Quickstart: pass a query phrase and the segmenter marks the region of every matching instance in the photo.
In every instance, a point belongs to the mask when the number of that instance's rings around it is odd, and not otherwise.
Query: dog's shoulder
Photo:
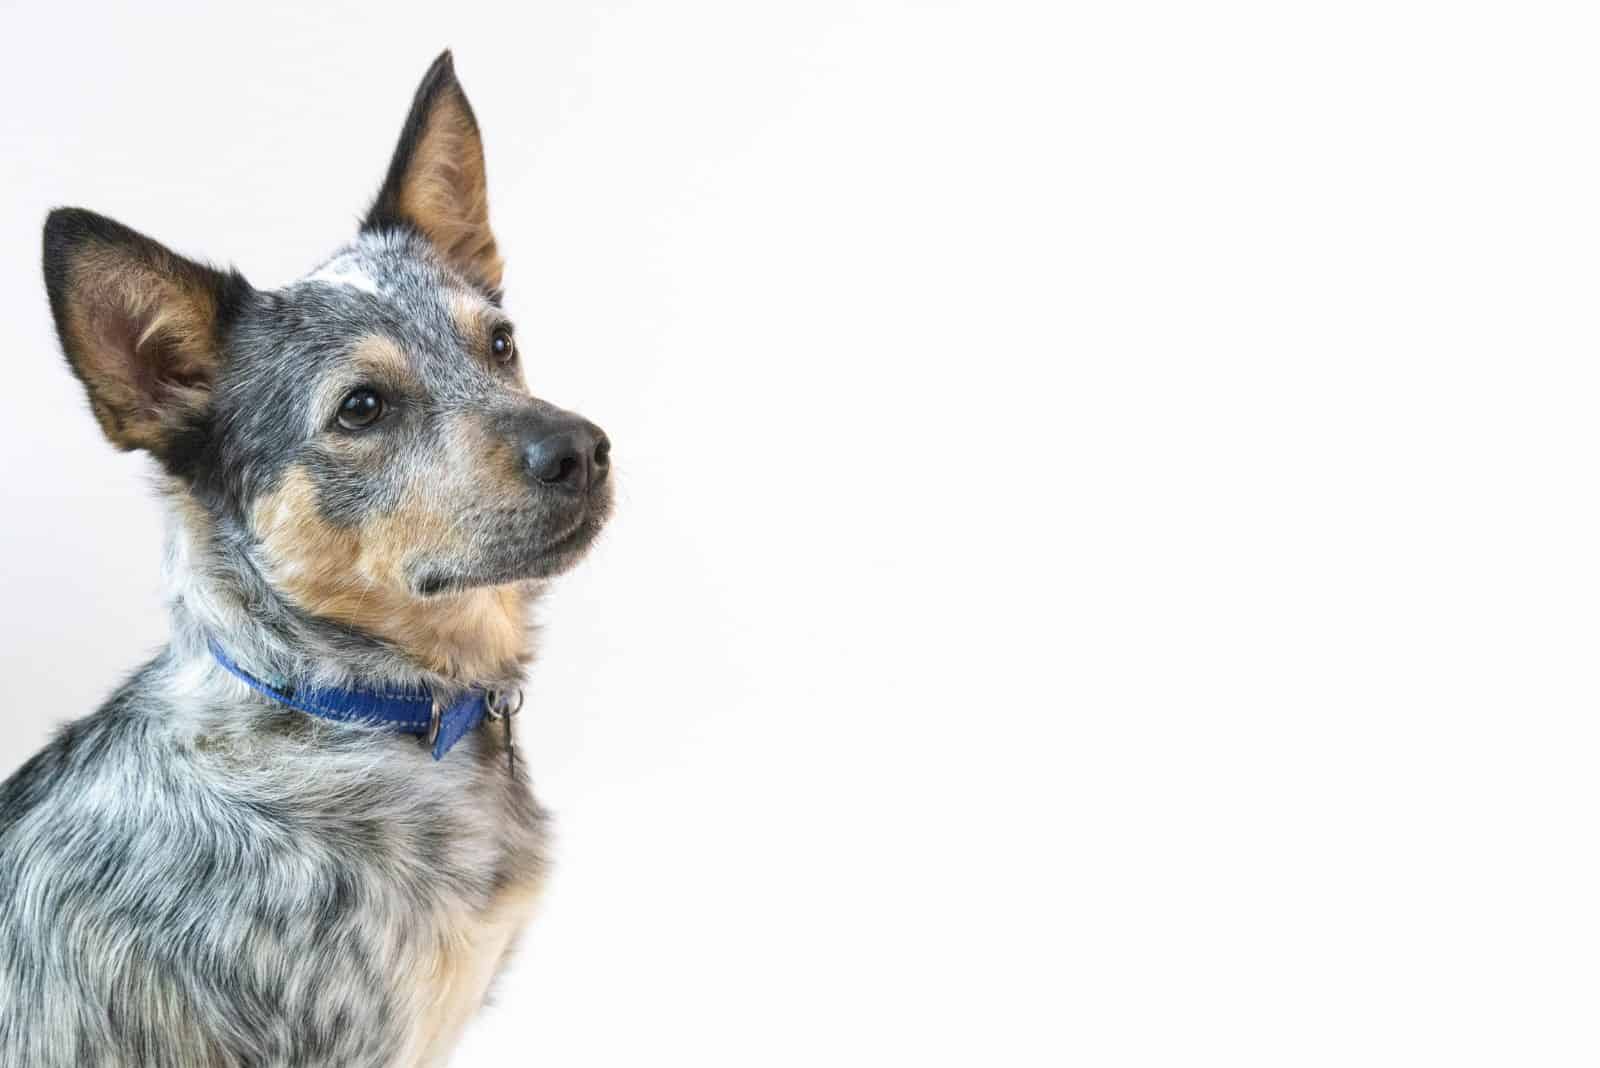
[[[414,740],[321,724],[291,711],[280,722],[248,704],[219,708],[210,692],[189,686],[184,667],[160,657],[140,671],[97,712],[61,727],[49,744],[0,786],[0,991],[0,1061],[25,1054],[30,1065],[110,1063],[137,1050],[142,1064],[183,1064],[210,1049],[222,1063],[415,1064],[448,1047],[520,931],[542,878],[544,816],[484,731],[465,740],[449,760],[435,764]],[[41,964],[66,958],[79,963],[70,975]],[[228,1050],[212,1048],[219,1035],[233,1036]]]
[[[137,743],[142,700],[151,691],[150,679],[162,667],[159,657],[140,668],[94,713],[62,724],[44,746],[0,784],[0,856],[30,824],[54,821],[59,813],[94,801],[96,785],[118,765],[117,752]]]

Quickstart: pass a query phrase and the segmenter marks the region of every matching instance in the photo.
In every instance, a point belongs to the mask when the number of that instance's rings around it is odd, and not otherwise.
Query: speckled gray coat
[[[214,663],[205,643],[215,638],[252,673],[290,685],[426,685],[446,701],[467,686],[516,687],[532,654],[527,612],[546,582],[581,557],[610,513],[609,443],[595,426],[529,395],[499,292],[501,265],[489,223],[478,128],[446,53],[422,81],[384,185],[358,237],[300,283],[272,292],[176,255],[140,234],[86,211],[58,210],[45,227],[45,273],[62,346],[111,442],[153,455],[170,516],[166,573],[173,626],[170,644],[94,713],[71,723],[0,787],[0,1068],[102,1066],[381,1066],[442,1064],[527,919],[545,868],[545,821],[520,771],[511,771],[500,726],[487,722],[436,763],[414,737],[308,717],[258,695]]]

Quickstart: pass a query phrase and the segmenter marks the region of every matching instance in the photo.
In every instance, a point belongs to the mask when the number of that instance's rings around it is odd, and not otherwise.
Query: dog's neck
[[[163,495],[169,506],[165,573],[174,651],[181,659],[209,658],[208,638],[217,642],[253,672],[299,685],[338,686],[383,684],[422,685],[444,695],[470,686],[514,688],[532,657],[533,632],[526,614],[539,589],[531,584],[518,588],[509,604],[497,596],[494,613],[481,613],[478,604],[440,598],[434,613],[419,613],[425,624],[419,634],[414,617],[406,619],[416,640],[412,648],[362,630],[321,620],[300,611],[271,586],[254,556],[247,533],[208,514],[185,491],[169,486]],[[430,616],[436,616],[438,633],[429,632]],[[454,597],[482,597],[488,590]]]

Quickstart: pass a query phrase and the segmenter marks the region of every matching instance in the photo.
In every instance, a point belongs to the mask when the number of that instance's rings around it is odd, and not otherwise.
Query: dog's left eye
[[[516,350],[511,330],[507,327],[502,325],[495,328],[491,342],[491,350],[496,362],[507,365],[515,356]]]
[[[344,398],[340,406],[337,418],[340,425],[349,430],[360,430],[372,425],[383,415],[384,405],[381,395],[370,389],[362,388],[353,391]]]

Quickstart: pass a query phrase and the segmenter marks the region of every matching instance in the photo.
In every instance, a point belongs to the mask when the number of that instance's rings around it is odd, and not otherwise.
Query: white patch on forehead
[[[379,289],[373,278],[357,265],[347,260],[335,260],[323,266],[307,278],[306,282],[319,282],[327,284],[347,286],[375,296],[379,295]]]

